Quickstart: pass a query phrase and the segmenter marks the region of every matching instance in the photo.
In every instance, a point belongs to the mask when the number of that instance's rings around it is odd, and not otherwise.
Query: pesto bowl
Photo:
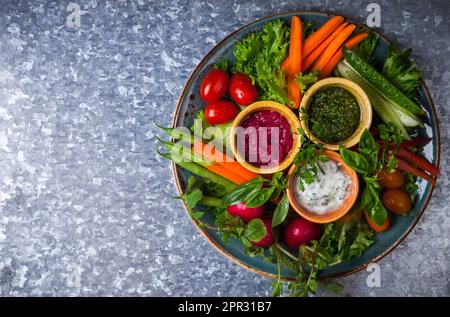
[[[184,88],[177,104],[173,119],[173,127],[180,127],[192,125],[197,112],[205,106],[199,95],[199,86],[204,75],[211,69],[213,64],[223,60],[234,61],[233,50],[236,43],[251,32],[258,31],[268,22],[275,19],[282,19],[288,23],[293,15],[298,15],[303,20],[313,21],[317,28],[334,15],[328,13],[307,11],[296,11],[271,16],[260,19],[243,26],[230,34],[221,41],[210,51],[204,57],[193,71]],[[433,191],[433,186],[419,178],[417,182],[418,188],[418,196],[410,213],[406,216],[393,216],[390,230],[376,235],[375,242],[363,255],[350,261],[341,263],[318,272],[318,278],[322,280],[344,276],[364,269],[369,264],[378,261],[395,249],[411,231],[417,223],[425,210]],[[262,258],[258,257],[253,258],[244,254],[242,245],[237,241],[232,240],[227,244],[223,242],[217,232],[200,226],[193,221],[198,230],[215,249],[235,263],[253,272],[272,278],[277,278],[277,268],[275,264],[265,262]],[[422,82],[417,100],[422,106],[426,113],[424,127],[419,131],[420,136],[428,136],[433,140],[424,147],[424,157],[439,167],[440,153],[440,135],[437,116],[432,100],[424,82]],[[176,187],[180,195],[185,191],[187,181],[192,174],[173,164],[173,171]],[[389,41],[380,34],[381,38],[375,51],[375,58],[378,63],[384,61],[388,52]],[[207,224],[214,225],[214,218],[212,213],[206,212],[202,220]],[[289,281],[294,279],[293,273],[283,269],[282,274],[284,280]],[[346,20],[355,23],[348,19]]]
[[[338,150],[340,144],[347,148],[349,148],[359,143],[360,138],[365,129],[369,129],[372,122],[372,109],[370,101],[367,95],[361,87],[354,82],[347,79],[336,77],[331,77],[319,81],[308,89],[302,99],[300,107],[300,121],[303,129],[310,140],[317,143],[322,143],[325,148],[331,150]],[[358,104],[360,111],[360,117],[358,125],[352,134],[347,138],[337,143],[327,143],[319,139],[311,130],[308,124],[308,119],[306,113],[308,113],[309,106],[315,95],[319,92],[331,87],[338,87],[344,89],[354,96]]]

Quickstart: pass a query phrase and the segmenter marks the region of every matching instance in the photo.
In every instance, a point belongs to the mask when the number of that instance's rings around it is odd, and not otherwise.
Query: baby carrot
[[[336,30],[341,23],[343,23],[344,19],[342,16],[335,16],[330,19],[315,32],[307,38],[305,40],[303,47],[303,56],[304,58],[308,55],[324,41],[330,34]]]
[[[214,162],[219,165],[226,169],[232,173],[239,176],[247,181],[248,181],[254,178],[258,175],[248,170],[236,161],[218,150],[210,145],[205,144],[200,141],[196,141],[192,148],[193,152],[198,154],[207,159]]]
[[[312,67],[313,72],[314,71],[323,69],[330,60],[335,53],[341,46],[351,34],[355,29],[357,27],[354,25],[350,25],[346,27],[345,27],[343,31],[335,38],[333,40],[325,50],[314,64]]]
[[[344,22],[324,41],[310,54],[303,60],[303,67],[302,71],[306,71],[317,59],[328,46],[335,37],[346,27],[348,23]]]
[[[343,57],[342,46],[333,56],[320,73],[320,79],[324,78],[329,77],[331,73],[339,62]],[[357,35],[356,35],[345,42],[343,46],[352,49],[366,38],[368,37],[368,33],[364,32]]]
[[[288,70],[287,75],[296,74],[300,72],[302,68],[302,22],[298,16],[293,16],[291,21],[290,38],[289,55],[289,59]]]

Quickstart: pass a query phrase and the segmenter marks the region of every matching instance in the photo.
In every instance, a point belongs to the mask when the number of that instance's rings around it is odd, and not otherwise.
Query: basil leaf
[[[358,153],[352,151],[345,148],[340,145],[339,147],[339,151],[344,163],[354,170],[360,174],[366,175],[370,174],[371,170],[371,167],[369,163],[364,156]]]
[[[275,190],[275,187],[268,187],[260,190],[255,194],[251,197],[247,197],[245,201],[247,207],[252,208],[258,207],[266,203],[270,198]]]
[[[259,176],[254,179],[241,185],[240,186],[223,197],[224,204],[227,206],[237,204],[241,202],[246,202],[244,201],[250,197],[248,197],[259,191],[262,187],[263,183],[268,181]]]
[[[272,220],[272,227],[275,227],[282,223],[286,218],[289,211],[289,204],[288,197],[286,193],[285,192],[279,204],[275,208]]]
[[[388,214],[386,209],[383,205],[381,201],[379,196],[379,192],[372,183],[366,183],[366,187],[363,193],[363,207],[365,211],[367,216],[374,221],[377,225],[382,226],[385,222],[387,218]]]
[[[276,172],[275,175],[274,173],[270,182],[270,185],[282,190],[286,188],[286,178],[284,177],[282,172]]]
[[[252,220],[248,223],[244,234],[245,236],[249,241],[258,242],[260,241],[266,236],[267,232],[266,228],[262,220],[257,218]]]
[[[361,136],[359,146],[360,154],[361,154],[366,158],[370,165],[370,172],[371,172],[375,171],[378,165],[378,159],[379,145],[375,140],[370,132],[366,129]]]

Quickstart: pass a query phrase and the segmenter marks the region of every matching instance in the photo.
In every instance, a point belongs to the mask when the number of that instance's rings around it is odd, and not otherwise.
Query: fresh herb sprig
[[[247,207],[253,208],[258,207],[264,204],[272,197],[278,197],[282,191],[286,188],[286,179],[281,172],[278,172],[273,175],[271,180],[266,179],[259,176],[241,185],[223,197],[224,204],[227,206],[245,202]]]
[[[381,151],[381,156],[379,169],[385,169],[391,172],[397,168],[398,163],[395,157],[393,150],[398,149],[399,145],[405,140],[402,133],[395,125],[391,124],[380,124],[378,126],[379,138],[383,141]]]
[[[380,200],[380,193],[381,187],[378,183],[375,175],[373,174],[377,171],[379,164],[378,157],[379,149],[379,145],[367,129],[362,134],[359,145],[359,153],[345,148],[340,145],[339,148],[340,154],[344,162],[351,168],[361,175],[364,182],[365,186],[362,196],[362,205],[368,217],[374,220],[374,222],[380,226],[384,224],[388,216],[388,212]]]
[[[336,223],[329,223],[324,226],[322,235],[320,239],[316,241],[312,241],[309,245],[302,245],[299,249],[299,257],[293,255],[278,243],[273,246],[277,263],[281,264],[295,273],[296,281],[288,284],[285,290],[281,281],[281,274],[279,271],[279,277],[273,284],[273,295],[278,296],[285,293],[289,296],[294,297],[299,296],[303,297],[316,292],[319,284],[318,277],[319,271],[328,267],[359,256],[374,243],[373,239],[374,233],[364,222],[352,220],[345,223],[340,222]],[[343,293],[343,288],[339,283],[335,283],[321,285],[326,289],[332,291],[339,295]],[[282,268],[278,265],[279,270]]]
[[[294,163],[296,167],[295,172],[298,177],[298,186],[301,191],[305,189],[304,185],[313,183],[317,175],[321,168],[319,163],[322,163],[328,161],[328,157],[324,154],[323,149],[323,145],[314,143],[306,136],[305,131],[301,128],[299,128],[298,132],[300,136],[300,140],[301,146],[299,151],[294,159]],[[306,115],[304,112],[302,115]]]

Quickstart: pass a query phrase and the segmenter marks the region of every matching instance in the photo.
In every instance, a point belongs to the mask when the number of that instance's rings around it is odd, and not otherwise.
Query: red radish
[[[222,100],[209,103],[205,109],[205,117],[207,122],[211,125],[225,123],[230,121],[235,118],[238,113],[238,108],[235,104],[230,101]]]
[[[266,235],[261,240],[256,242],[252,241],[252,244],[255,246],[264,248],[269,246],[274,243],[274,238],[272,228],[272,218],[264,218],[260,220],[262,220],[266,228]]]
[[[250,77],[244,74],[240,73],[235,73],[232,77],[230,81],[229,92],[231,98],[238,104],[244,106],[248,105],[256,101],[257,95],[257,90],[255,86],[254,86]]]
[[[314,223],[302,218],[296,218],[289,223],[286,227],[284,231],[284,236],[286,244],[292,249],[296,249],[300,247],[300,245],[310,243],[310,241],[320,239],[320,227],[318,224]]]
[[[214,68],[206,74],[201,83],[200,90],[200,95],[203,100],[207,102],[211,102],[218,101],[226,92],[228,88],[229,82],[229,77],[227,73],[219,69]]]
[[[262,206],[257,207],[253,208],[247,207],[244,202],[242,202],[237,204],[228,206],[227,209],[228,213],[232,216],[240,217],[242,219],[246,222],[248,222],[252,220],[253,219],[262,217],[262,216],[264,212],[264,205]]]

